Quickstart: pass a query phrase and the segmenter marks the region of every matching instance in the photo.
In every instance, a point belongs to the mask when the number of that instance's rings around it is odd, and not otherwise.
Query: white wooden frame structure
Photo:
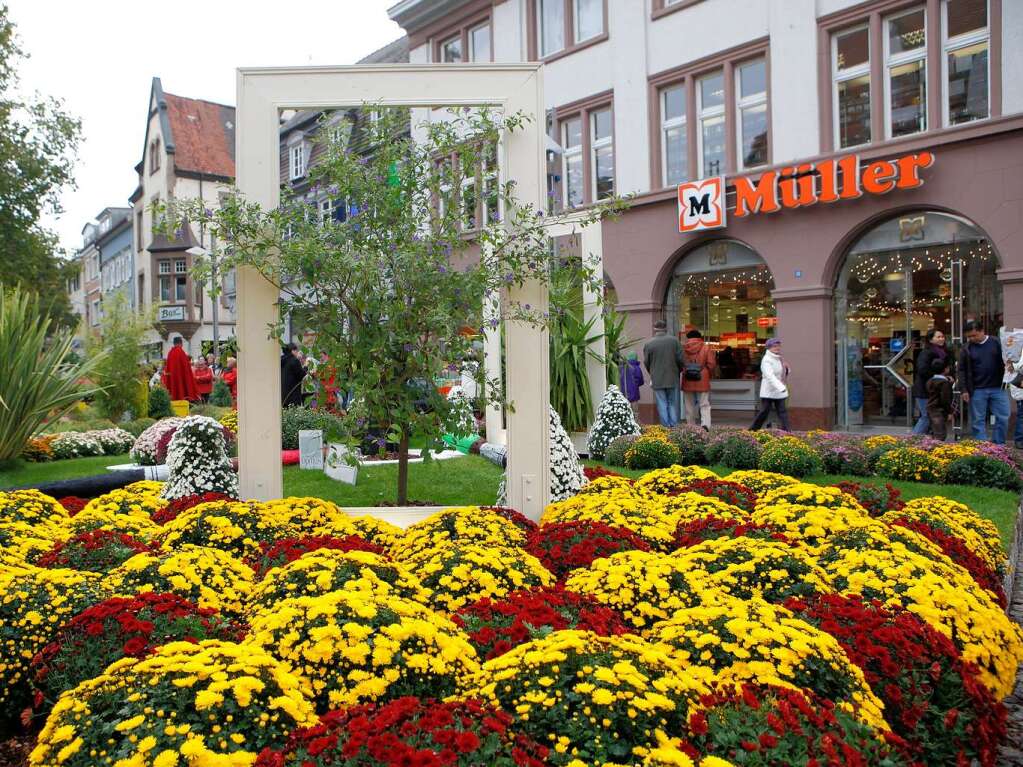
[[[491,105],[507,114],[522,113],[532,118],[523,128],[505,136],[500,148],[504,178],[515,182],[513,194],[520,203],[544,210],[544,111],[541,64],[449,65],[386,65],[238,69],[236,154],[237,184],[241,193],[269,211],[280,202],[279,113],[281,109],[320,109],[358,107],[371,103],[384,106],[433,107]],[[278,291],[254,270],[245,268],[237,274],[238,397],[240,490],[243,498],[267,500],[283,495],[280,452],[281,414],[278,343],[267,332],[277,315]],[[507,413],[508,432],[507,503],[534,519],[538,519],[549,498],[549,372],[547,329],[525,323],[506,323],[508,397],[515,407]],[[546,312],[548,301],[546,284],[534,280],[504,297]]]

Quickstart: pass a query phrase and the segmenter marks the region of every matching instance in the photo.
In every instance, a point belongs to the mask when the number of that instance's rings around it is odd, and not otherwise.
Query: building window
[[[139,209],[136,213],[136,250],[140,252],[143,248],[143,211]]]
[[[536,27],[536,53],[542,58],[567,50],[571,50],[602,37],[606,32],[605,16],[606,0],[533,0],[532,11],[535,15]]]
[[[578,44],[594,38],[602,34],[604,30],[603,0],[573,0],[573,10],[574,42]]]
[[[738,169],[745,169],[767,164],[768,160],[767,128],[768,124],[767,105],[767,73],[766,60],[762,57],[738,65],[735,69],[735,89],[737,100],[736,109],[737,123]]]
[[[469,30],[468,34],[470,61],[475,62],[488,62],[492,60],[491,30],[489,20],[487,23],[480,25]]]
[[[160,297],[160,301],[166,303],[171,301],[171,277],[165,276],[161,276],[159,279]]]
[[[832,57],[835,145],[844,148],[869,143],[871,139],[870,74],[870,59],[869,26],[865,25],[835,34],[832,38]]]
[[[94,299],[91,304],[91,325],[95,326],[99,325],[101,316],[100,301],[99,299]]]
[[[149,162],[150,174],[155,173],[160,167],[161,160],[160,153],[160,139],[155,139],[150,143],[149,152]]]
[[[686,89],[683,84],[662,89],[660,93],[661,120],[662,170],[662,181],[665,186],[676,185],[688,179],[688,150],[686,108]]]
[[[594,200],[606,199],[614,194],[614,166],[612,112],[610,106],[590,113],[591,141],[591,158],[592,178],[591,193]]]
[[[441,44],[441,63],[459,63],[463,61],[462,52],[462,40],[460,35],[446,41]]]
[[[889,139],[921,132],[927,129],[926,82],[926,54],[927,50],[925,9],[921,7],[896,15],[885,18],[884,46],[886,79],[886,133]]]
[[[698,145],[698,178],[722,175],[725,171],[726,144],[725,121],[724,80],[721,70],[700,78],[696,83],[697,109],[699,116],[699,129],[697,133]]]
[[[955,125],[989,117],[990,112],[989,103],[989,56],[990,34],[988,23],[987,0],[944,0],[942,10],[943,78],[947,92],[944,108],[944,121],[946,125]]]
[[[187,273],[187,264],[185,259],[176,259],[174,263],[174,270],[176,274],[183,274]]]
[[[478,224],[478,214],[479,198],[477,194],[476,179],[474,175],[467,175],[460,180],[461,187],[460,194],[461,225],[463,230],[468,231],[476,230]]]
[[[538,35],[540,55],[544,57],[565,49],[565,0],[536,0],[537,12]]]
[[[305,175],[305,168],[306,162],[304,145],[300,142],[291,147],[289,153],[290,160],[289,167],[289,175],[291,180],[299,179]]]
[[[583,149],[582,116],[577,116],[565,121],[562,125],[563,166],[562,175],[564,190],[564,204],[566,208],[573,208],[584,204]]]
[[[171,266],[170,261],[166,260],[160,260],[158,263],[158,270],[160,275],[169,274],[171,273]]]

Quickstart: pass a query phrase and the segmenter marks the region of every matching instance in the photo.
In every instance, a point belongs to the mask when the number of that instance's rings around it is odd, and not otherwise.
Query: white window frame
[[[567,117],[561,122],[562,156],[562,186],[563,208],[568,211],[574,208],[569,203],[569,190],[568,159],[578,157],[582,162],[585,143],[584,126],[580,125],[580,141],[577,146],[569,147],[567,140],[568,124],[574,120],[582,122],[584,115],[580,113]],[[582,190],[583,194],[578,206],[585,206],[585,185]],[[584,178],[583,184],[587,183]]]
[[[573,16],[572,22],[573,44],[578,45],[596,39],[605,33],[605,29],[604,8],[602,0],[598,0],[598,11],[600,15],[600,29],[594,34],[585,38],[580,38],[580,15],[579,10],[580,0],[571,0]]]
[[[174,272],[177,276],[177,274],[187,274],[187,263],[186,259],[175,259],[174,264]]]
[[[305,149],[304,142],[299,141],[289,147],[289,178],[293,181],[302,178],[305,174],[306,166]]]
[[[321,226],[331,220],[333,213],[333,201],[329,198],[322,198],[317,203],[318,216]]]
[[[462,59],[474,63],[484,63],[493,61],[493,50],[494,46],[493,31],[489,18],[487,21],[469,28],[466,34],[468,53],[468,59]],[[474,43],[473,33],[481,29],[486,29],[488,33],[489,47],[489,51],[486,57],[481,59],[477,54]]]
[[[480,212],[480,198],[477,192],[475,175],[465,175],[458,180],[460,186],[458,199],[460,226],[463,231],[469,232],[477,230],[480,226],[481,219]],[[466,204],[466,193],[471,193],[474,197],[472,211]]]
[[[733,66],[734,92],[736,101],[735,110],[735,118],[736,150],[737,154],[736,163],[736,168],[741,171],[765,166],[769,164],[770,151],[766,161],[758,165],[745,166],[743,154],[743,114],[744,110],[760,106],[765,106],[765,118],[769,127],[770,119],[768,103],[768,75],[767,60],[765,55],[737,62]],[[747,97],[742,97],[741,78],[741,71],[743,66],[757,62],[763,63],[765,75],[764,90],[754,95]]]
[[[158,262],[158,275],[168,275],[172,273],[171,263],[169,259],[160,259]]]
[[[883,69],[884,113],[884,136],[886,140],[893,139],[891,119],[891,70],[902,65],[919,61],[923,62],[922,71],[925,87],[925,101],[923,105],[923,125],[920,130],[908,135],[918,135],[928,131],[928,101],[935,96],[927,89],[927,54],[930,42],[927,38],[928,21],[926,5],[919,5],[885,16],[882,20],[883,53],[884,59]],[[912,51],[892,55],[890,51],[890,25],[892,21],[923,10],[924,18],[923,28],[925,37],[923,46]]]
[[[441,41],[439,45],[440,63],[466,63],[467,61],[465,50],[460,50],[460,58],[458,62],[447,62],[445,58],[445,48],[452,43],[457,43],[461,49],[463,40],[461,34],[457,34]]]
[[[701,84],[702,80],[720,73],[724,85],[724,73],[723,68],[706,72],[692,79],[695,92],[697,118],[697,145],[696,149],[697,159],[697,178],[702,179],[706,177],[706,170],[704,166],[703,138],[704,132],[703,124],[706,119],[711,119],[720,116],[725,121],[724,131],[728,131],[725,100],[723,99],[721,105],[704,108],[702,104],[702,89]],[[726,170],[723,166],[717,175],[725,175]],[[727,161],[727,153],[722,156],[725,164]]]
[[[842,148],[838,90],[841,83],[860,78],[864,75],[869,76],[868,85],[871,95],[876,85],[872,80],[870,64],[873,53],[868,22],[835,31],[831,35],[832,104],[833,146],[837,149]],[[868,52],[867,61],[862,64],[849,68],[840,71],[838,67],[838,37],[861,30],[867,30]],[[844,148],[850,148],[854,146],[864,146],[874,141],[873,131],[871,129],[871,140],[865,143],[850,145]],[[872,96],[868,101],[873,111]]]
[[[985,117],[969,121],[973,123],[990,119],[992,110],[991,97],[991,15],[990,0],[986,0],[986,24],[984,28],[966,33],[950,39],[948,35],[948,0],[941,0],[940,16],[942,49],[941,55],[942,123],[944,127],[951,127],[950,119],[948,83],[948,55],[960,49],[981,43],[986,43],[988,52],[987,61],[987,113]]]
[[[610,146],[611,150],[612,172],[612,196],[616,185],[614,142],[614,115],[612,107],[609,103],[608,105],[594,108],[587,112],[589,135],[590,175],[589,183],[590,187],[590,200],[595,203],[602,199],[598,197],[597,184],[597,151]],[[608,111],[611,122],[611,129],[608,137],[597,140],[596,135],[596,118],[598,113]]]
[[[675,84],[662,87],[659,92],[661,124],[661,162],[662,184],[666,187],[676,182],[669,182],[668,175],[668,132],[680,127],[685,138],[686,175],[689,175],[690,170],[688,166],[688,136],[687,131],[688,115],[687,86],[685,82]],[[682,117],[666,118],[666,95],[668,91],[677,89],[682,91],[684,109]]]
[[[536,16],[537,53],[539,58],[544,58],[568,49],[569,42],[565,37],[565,20],[564,15],[567,11],[567,6],[564,0],[531,0],[534,4]],[[543,31],[544,27],[543,10],[547,2],[559,2],[562,7],[561,29],[562,41],[561,47],[551,50],[544,50],[544,38]]]
[[[497,187],[498,191],[496,216],[499,221],[502,214],[502,201],[500,195],[500,168],[495,159],[500,151],[499,146],[495,148],[493,157],[489,156],[489,151],[484,151],[483,155],[481,176],[482,184],[480,199],[482,224],[486,226],[492,223],[488,203],[488,196],[492,185]]]

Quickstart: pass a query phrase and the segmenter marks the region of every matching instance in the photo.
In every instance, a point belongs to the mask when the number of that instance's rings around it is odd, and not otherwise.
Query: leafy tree
[[[143,346],[147,332],[152,328],[152,314],[137,314],[131,306],[124,292],[118,292],[104,302],[99,337],[88,340],[88,355],[97,358],[93,376],[103,389],[96,395],[96,403],[103,415],[116,422],[129,410],[133,419],[148,415],[148,408],[144,406],[145,397],[142,364],[144,351]]]
[[[238,195],[230,196],[217,211],[207,211],[200,201],[181,203],[169,213],[165,226],[178,227],[183,220],[204,221],[224,248],[217,256],[221,267],[251,266],[281,291],[281,313],[300,312],[315,337],[310,355],[329,358],[338,385],[355,396],[345,416],[352,437],[375,429],[398,446],[397,503],[407,503],[408,447],[412,434],[425,438],[429,449],[439,449],[443,433],[465,434],[473,425],[464,400],[447,400],[432,384],[449,364],[458,368],[473,355],[473,342],[483,328],[486,304],[491,304],[496,317],[534,323],[548,322],[535,308],[504,301],[498,313],[495,296],[530,279],[548,280],[553,259],[542,210],[514,201],[510,182],[498,183],[494,150],[503,132],[522,129],[522,115],[498,117],[483,109],[451,111],[449,119],[417,127],[415,140],[410,136],[408,111],[388,108],[377,121],[356,119],[351,132],[332,131],[322,159],[309,173],[318,190],[347,203],[349,214],[322,222],[307,202],[286,194],[279,209],[267,212]],[[608,202],[586,212],[580,226],[614,212],[620,203]],[[200,279],[208,275],[208,263],[199,267]],[[580,270],[580,280],[593,278]]]
[[[66,293],[65,281],[77,266],[63,259],[56,235],[41,225],[41,217],[47,213],[59,214],[61,210],[59,195],[63,188],[74,185],[73,172],[81,130],[80,122],[65,111],[61,101],[35,94],[24,100],[17,95],[18,86],[17,65],[26,55],[21,49],[6,5],[0,5],[0,284],[26,286],[47,297],[46,308],[49,316],[60,325],[73,328],[75,322]]]

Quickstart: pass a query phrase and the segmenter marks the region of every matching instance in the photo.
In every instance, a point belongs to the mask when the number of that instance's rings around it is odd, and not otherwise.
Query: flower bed
[[[199,495],[165,502],[161,483],[139,483],[94,500],[73,516],[52,498],[31,491],[0,494],[0,714],[9,727],[35,711],[39,740],[29,767],[220,764],[268,767],[393,764],[622,765],[703,767],[809,763],[887,767],[975,763],[991,767],[1006,729],[1003,704],[1023,657],[1023,632],[1005,616],[999,582],[1007,564],[994,527],[964,505],[939,497],[903,501],[875,482],[825,489],[779,473],[747,468],[722,479],[704,468],[671,466],[632,480],[600,472],[574,496],[549,505],[539,527],[509,508],[448,508],[404,531],[371,518],[351,519],[333,504],[313,498],[287,498],[260,504]],[[880,439],[862,448],[880,458],[899,447]],[[938,451],[938,460],[961,460],[959,448]],[[728,435],[737,451],[750,444],[745,436]],[[752,438],[766,452],[776,435]]]

